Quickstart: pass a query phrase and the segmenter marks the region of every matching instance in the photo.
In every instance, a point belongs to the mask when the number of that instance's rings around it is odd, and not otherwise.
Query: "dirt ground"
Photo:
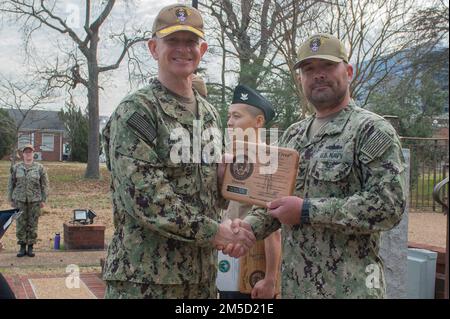
[[[53,249],[54,241],[54,237],[56,233],[60,233],[62,245],[64,242],[63,224],[71,220],[73,214],[71,210],[67,210],[48,208],[44,208],[42,215],[39,219],[38,230],[38,241],[34,246],[36,251],[47,251]],[[81,207],[84,208],[92,208],[98,216],[95,219],[95,224],[98,224],[106,226],[105,233],[105,239],[107,243],[111,239],[113,232],[112,213],[111,209],[97,209],[90,207]],[[18,249],[15,236],[16,226],[14,222],[9,228],[7,232],[1,240],[3,244],[5,251],[14,251]],[[0,207],[0,209],[5,209],[9,207]]]
[[[76,163],[42,162],[48,169],[50,181],[50,193],[47,205],[43,210],[39,220],[38,235],[38,241],[35,247],[37,251],[49,251],[53,249],[53,239],[56,233],[61,233],[61,243],[63,243],[63,224],[71,220],[74,208],[89,208],[96,212],[95,224],[100,224],[106,226],[105,237],[106,243],[110,241],[114,231],[112,209],[109,192],[109,174],[104,165],[101,166],[101,179],[95,181],[82,179],[86,164]],[[411,210],[409,217],[409,241],[444,247],[446,243],[446,216],[441,213],[425,212],[417,210]],[[9,162],[0,161],[0,209],[9,209],[6,192],[9,173]],[[12,252],[17,250],[15,231],[15,222],[10,227],[2,239],[5,252]]]
[[[413,210],[409,215],[409,223],[408,240],[411,242],[421,243],[445,248],[446,244],[447,216],[441,213],[425,212],[420,212],[417,210]]]

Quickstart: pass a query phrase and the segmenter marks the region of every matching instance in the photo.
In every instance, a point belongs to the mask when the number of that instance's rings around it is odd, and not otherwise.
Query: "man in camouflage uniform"
[[[282,278],[282,298],[385,298],[385,284],[383,264],[379,254],[380,232],[389,230],[398,224],[404,211],[406,200],[405,190],[404,161],[398,136],[392,126],[381,117],[358,107],[350,97],[349,86],[353,71],[342,43],[332,35],[318,34],[308,39],[299,49],[299,60],[295,67],[300,69],[299,77],[306,97],[315,109],[315,114],[289,127],[282,138],[282,145],[298,150],[300,157],[300,164],[294,196],[285,197],[268,203],[268,213],[263,209],[254,210],[240,226],[251,227],[259,240],[282,226],[283,243]],[[237,219],[232,225],[241,223]]]
[[[179,132],[185,132],[189,141],[199,131],[221,129],[218,113],[192,86],[192,76],[208,46],[204,39],[202,17],[196,9],[180,4],[164,7],[156,17],[153,27],[153,37],[149,42],[149,48],[153,57],[158,63],[158,78],[151,80],[148,86],[130,95],[123,100],[112,115],[103,132],[107,165],[112,174],[111,183],[114,211],[115,233],[109,246],[104,268],[104,279],[107,283],[105,298],[217,298],[215,283],[217,254],[214,247],[223,247],[230,242],[239,243],[246,250],[255,242],[253,234],[245,230],[234,235],[229,223],[219,224],[220,218],[218,164],[210,161],[203,155],[198,158],[184,158],[187,153],[194,153],[192,144],[179,148],[179,140],[170,135]],[[196,135],[202,151],[210,141]],[[184,159],[181,163],[173,159],[180,155]],[[216,140],[220,145],[222,141],[220,135]]]
[[[22,150],[23,158],[23,162],[17,164],[11,167],[11,172],[8,187],[8,198],[12,206],[18,208],[23,212],[17,220],[16,229],[16,235],[20,246],[20,250],[16,257],[22,257],[27,255],[34,258],[33,246],[36,242],[37,236],[38,221],[40,214],[40,209],[43,208],[48,196],[48,178],[46,170],[42,164],[34,162],[34,150],[33,145],[29,144],[24,146]]]

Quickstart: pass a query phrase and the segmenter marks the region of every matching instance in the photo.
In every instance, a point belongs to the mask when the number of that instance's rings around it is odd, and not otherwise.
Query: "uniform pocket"
[[[175,192],[179,194],[191,195],[197,192],[199,187],[197,179],[197,165],[188,163],[182,163],[175,165],[171,166],[167,166],[168,177],[175,187]]]
[[[39,171],[35,170],[34,170],[29,173],[29,175],[30,179],[35,183],[39,181],[40,180],[40,176]]]
[[[191,177],[195,171],[196,170],[195,165],[196,164],[183,163],[179,163],[181,164],[177,164],[167,165],[167,166],[171,171],[171,177],[177,178],[182,177]]]
[[[317,161],[313,166],[311,170],[311,176],[315,179],[320,181],[335,182],[342,180],[348,176],[354,163],[350,162],[341,162],[321,161]]]

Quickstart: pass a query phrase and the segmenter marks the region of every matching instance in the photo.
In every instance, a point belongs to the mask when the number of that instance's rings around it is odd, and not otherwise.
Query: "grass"
[[[91,209],[96,212],[97,216],[94,222],[101,224],[106,226],[105,239],[107,242],[111,237],[114,229],[113,225],[112,206],[109,187],[110,181],[110,177],[105,165],[101,165],[100,170],[100,180],[85,179],[84,175],[86,168],[86,164],[82,163],[60,162],[40,162],[46,167],[49,178],[50,189],[48,199],[45,207],[41,211],[41,217],[39,218],[38,235],[38,242],[36,246],[38,250],[53,250],[53,240],[55,233],[61,233],[61,249],[63,249],[63,224],[70,221],[73,215],[72,210],[79,208],[86,208]],[[0,161],[0,209],[7,209],[11,207],[7,199],[7,187],[9,176],[10,162],[6,161]],[[5,247],[5,251],[14,251],[17,247],[15,235],[15,222],[8,230],[1,240]]]
[[[43,162],[42,163],[47,169],[50,186],[50,192],[47,204],[50,208],[73,208],[84,207],[87,205],[95,203],[98,204],[100,209],[104,209],[111,208],[109,192],[109,181],[110,183],[109,173],[104,165],[100,167],[101,178],[98,180],[84,179],[84,172],[87,164],[79,163]],[[0,191],[3,195],[1,199],[7,201],[7,185],[9,177],[9,171],[10,163],[6,161],[0,161]]]
[[[87,206],[94,206],[98,209],[106,209],[111,208],[110,197],[103,194],[88,194],[84,193],[82,194],[67,194],[67,196],[57,196],[51,200],[49,200],[51,209],[52,208],[60,209],[65,208],[69,208],[74,209],[79,208],[83,208]]]
[[[433,174],[423,174],[418,177],[417,186],[416,184],[412,189],[411,195],[413,203],[418,203],[413,206],[433,207],[433,191],[436,184],[443,180],[443,176],[440,174],[436,174],[435,180]],[[436,206],[440,211],[440,205],[436,202]],[[445,189],[446,193],[448,189],[448,184]]]
[[[72,182],[73,182],[81,180],[81,178],[80,176],[72,175],[56,175],[55,177],[54,175],[53,182],[63,183]]]
[[[86,164],[82,163],[58,162],[42,162],[47,169],[49,175],[50,187],[50,193],[47,204],[50,211],[44,211],[42,215],[55,213],[53,210],[72,210],[76,208],[82,208],[89,207],[94,209],[101,209],[110,210],[112,206],[109,191],[109,186],[110,180],[109,173],[103,164],[100,169],[101,178],[97,180],[84,179],[84,175]],[[432,206],[432,194],[434,187],[433,174],[423,174],[419,176],[417,184],[413,188],[411,192],[413,203],[417,201],[419,206]],[[8,205],[7,200],[7,186],[9,175],[10,162],[6,161],[0,161],[0,195],[0,207],[4,207]],[[441,174],[436,174],[436,182],[440,182],[443,178]]]

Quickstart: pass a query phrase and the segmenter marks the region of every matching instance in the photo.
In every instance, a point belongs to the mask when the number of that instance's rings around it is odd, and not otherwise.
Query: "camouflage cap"
[[[34,153],[34,148],[32,144],[28,144],[24,145],[21,149],[22,153],[23,152],[27,149],[31,149]]]
[[[152,30],[152,34],[157,36],[159,39],[178,31],[189,31],[204,39],[203,22],[203,18],[198,10],[189,6],[181,4],[175,4],[162,8],[155,19]]]
[[[338,63],[343,61],[348,63],[348,58],[347,53],[343,44],[339,39],[332,35],[323,33],[309,37],[300,47],[298,51],[298,62],[294,65],[294,69],[298,69],[305,60],[313,58],[329,60]]]

